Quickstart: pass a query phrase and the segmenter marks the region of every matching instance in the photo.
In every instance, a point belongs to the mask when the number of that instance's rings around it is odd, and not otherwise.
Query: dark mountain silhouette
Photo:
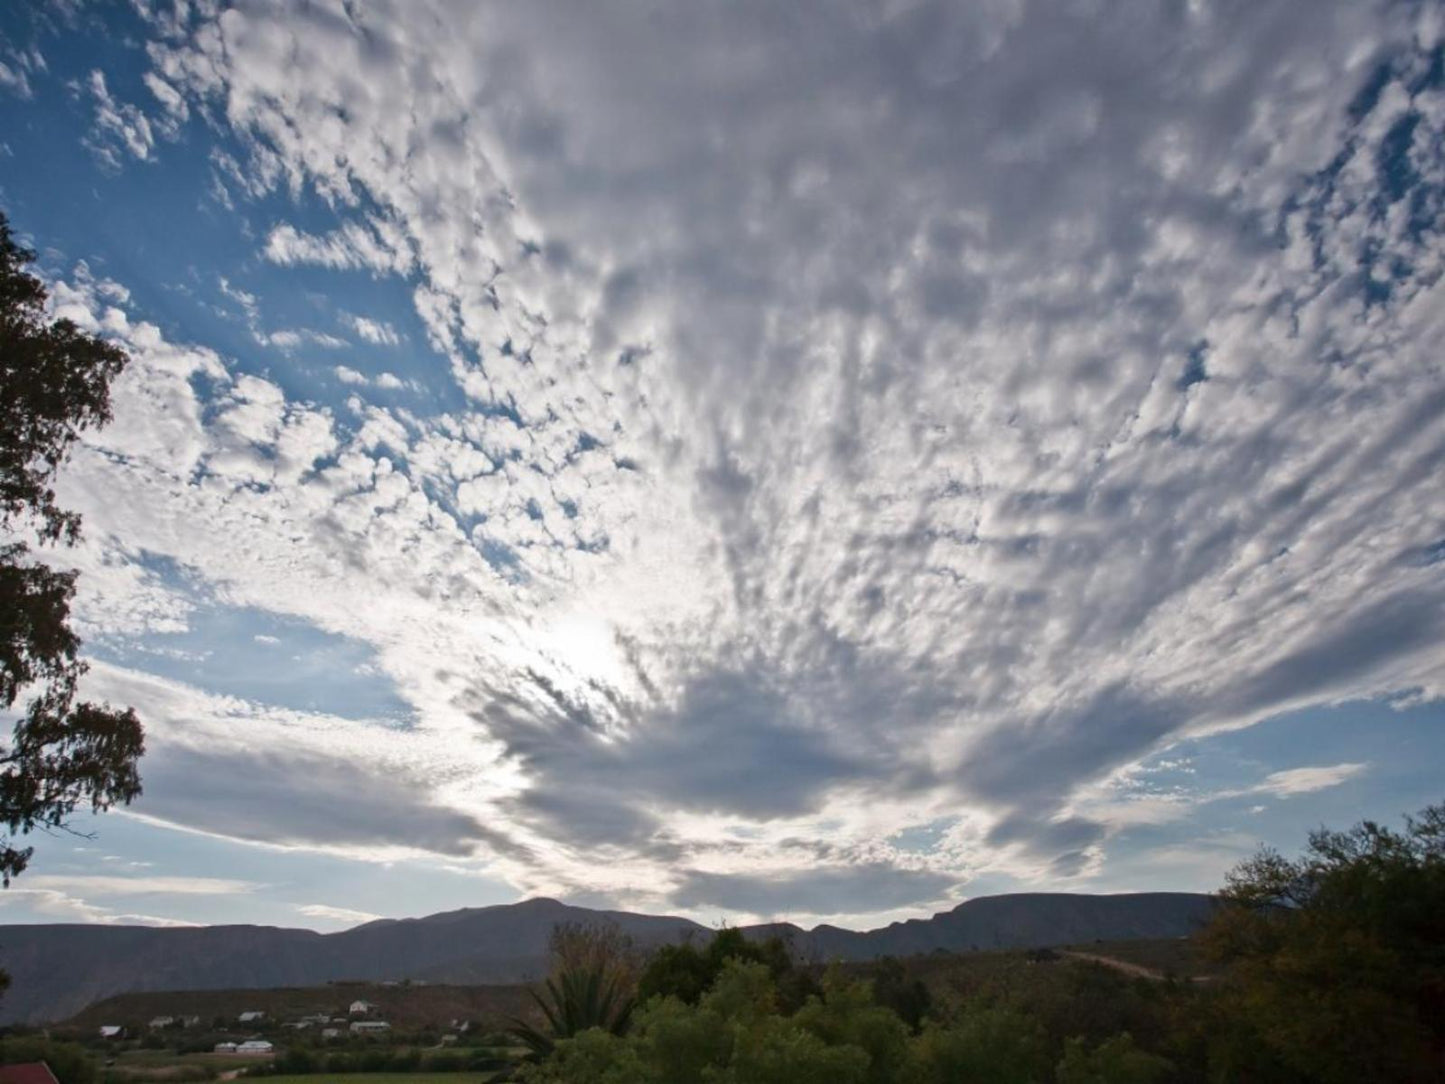
[[[11,974],[12,986],[0,1002],[0,1023],[37,1023],[67,1018],[95,1000],[128,991],[250,989],[317,985],[336,980],[418,980],[472,984],[529,981],[544,973],[548,940],[556,924],[612,922],[643,946],[710,936],[711,930],[687,919],[572,907],[553,900],[537,899],[513,904],[453,911],[415,919],[376,921],[338,933],[254,926],[171,928],[55,924],[0,926],[0,965]],[[745,928],[749,936],[783,935],[807,958],[857,960],[933,952],[1037,947],[1093,941],[1185,936],[1207,916],[1213,904],[1208,896],[1180,892],[1115,895],[1023,894],[977,898],[926,920],[911,920],[864,933],[823,925],[808,931],[785,923]]]

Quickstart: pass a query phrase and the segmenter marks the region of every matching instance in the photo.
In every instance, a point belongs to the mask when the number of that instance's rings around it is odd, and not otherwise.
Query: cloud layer
[[[753,914],[886,914],[943,900],[983,869],[1062,879],[1099,867],[1114,829],[1108,784],[1182,737],[1240,726],[1311,703],[1441,691],[1445,598],[1440,572],[1445,409],[1440,270],[1445,124],[1434,8],[1390,3],[867,4],[810,11],[806,5],[303,5],[253,2],[153,21],[147,59],[168,118],[216,133],[215,190],[236,206],[263,205],[253,255],[279,275],[326,274],[406,290],[431,354],[405,377],[449,386],[456,405],[426,413],[367,398],[405,382],[348,356],[349,341],[322,331],[273,333],[272,346],[325,351],[339,394],[325,405],[208,348],[162,333],[84,269],[59,288],[59,310],[126,341],[138,359],[117,390],[117,420],[76,458],[67,495],[86,513],[85,616],[102,638],[183,630],[194,606],[253,607],[366,642],[412,713],[404,725],[291,712],[105,668],[96,680],[152,721],[149,816],[258,842],[463,857],[528,890]],[[142,158],[165,153],[96,78],[91,87],[107,139]],[[424,348],[350,300],[337,322],[371,349]],[[1260,793],[1295,793],[1345,780],[1360,766],[1280,765]],[[898,847],[900,831],[944,824],[930,849]],[[168,581],[145,563],[159,554],[182,571]]]

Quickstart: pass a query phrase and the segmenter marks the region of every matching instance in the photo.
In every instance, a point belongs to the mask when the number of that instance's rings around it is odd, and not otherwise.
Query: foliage
[[[932,996],[926,984],[921,979],[910,977],[900,960],[892,957],[884,957],[871,969],[874,997],[878,1004],[892,1009],[904,1022],[913,1034],[917,1034],[933,1006]]]
[[[48,1065],[60,1084],[94,1084],[96,1077],[96,1064],[88,1053],[78,1044],[54,1041],[38,1036],[10,1037],[0,1041],[0,1064],[32,1063],[42,1061]]]
[[[1275,1079],[1438,1081],[1445,1048],[1445,805],[1437,805],[1406,821],[1403,833],[1366,821],[1347,831],[1317,830],[1302,857],[1293,860],[1266,849],[1233,870],[1221,895],[1224,904],[1204,935],[1205,947],[1229,968],[1218,1006],[1221,1020],[1216,1058],[1229,1058],[1236,1071],[1262,1074],[1250,1061],[1268,1062]]]
[[[41,542],[71,544],[78,538],[80,516],[58,508],[54,490],[55,475],[83,430],[110,421],[109,385],[129,360],[120,348],[87,334],[69,320],[48,320],[41,281],[24,271],[35,255],[14,243],[6,218],[0,213],[0,533],[0,710],[11,709],[23,691],[34,690],[0,759],[0,818],[10,835],[0,846],[0,878],[5,885],[27,865],[33,848],[15,846],[16,837],[36,829],[65,827],[68,816],[84,804],[97,811],[131,801],[141,792],[136,762],[143,750],[142,729],[133,711],[74,700],[85,665],[78,657],[80,641],[68,625],[76,573],[55,570],[36,562],[17,533],[31,531]]]
[[[730,960],[763,964],[768,968],[784,1011],[793,1011],[819,989],[807,970],[798,966],[787,944],[777,936],[758,941],[748,940],[739,928],[722,928],[700,949],[690,942],[659,947],[650,958],[638,981],[638,998],[643,1001],[656,997],[675,997],[689,1005],[696,1005],[704,993],[712,987]]]
[[[1057,1084],[1151,1084],[1168,1079],[1173,1067],[1168,1060],[1139,1049],[1126,1031],[1090,1050],[1082,1038],[1071,1039],[1066,1045],[1064,1056],[1056,1068],[1055,1077]]]
[[[635,1004],[634,994],[636,969],[630,941],[613,927],[563,924],[554,929],[551,941],[553,973],[544,983],[543,993],[530,992],[546,1023],[541,1028],[522,1020],[515,1021],[510,1033],[532,1051],[534,1057],[542,1058],[551,1054],[558,1040],[574,1037],[595,1028],[617,1035],[627,1030]]]
[[[906,1024],[893,1009],[875,1003],[873,985],[865,981],[850,980],[835,967],[824,978],[822,996],[811,998],[793,1017],[797,1025],[833,1046],[851,1045],[860,1048],[867,1056],[867,1070],[864,1079],[871,1084],[883,1084],[896,1079],[907,1057],[909,1032]]]
[[[992,1084],[1033,1084],[1049,1079],[1049,1063],[1045,1032],[1036,1022],[1018,1012],[1003,1008],[973,1006],[949,1026],[930,1022],[915,1041],[912,1062],[906,1079],[909,1084],[952,1084],[956,1081],[988,1081]]]
[[[734,959],[726,963],[713,986],[692,1006],[673,996],[654,998],[639,1010],[630,1033],[621,1037],[597,1029],[557,1043],[553,1056],[522,1071],[528,1084],[672,1084],[928,1084],[961,1081],[1031,1082],[1051,1079],[1044,1038],[1037,1027],[1019,1015],[988,1007],[971,1010],[950,1027],[931,1021],[916,1039],[896,1012],[875,1002],[869,982],[852,980],[835,968],[825,977],[821,990],[790,1016],[780,1012],[775,981],[765,964]]]

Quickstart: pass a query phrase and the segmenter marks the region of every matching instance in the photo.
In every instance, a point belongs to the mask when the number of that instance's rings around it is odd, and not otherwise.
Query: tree
[[[1056,1084],[1149,1084],[1168,1079],[1174,1068],[1168,1060],[1139,1049],[1126,1031],[1106,1041],[1091,1050],[1083,1038],[1073,1038],[1066,1043],[1064,1055],[1056,1069]]]
[[[739,928],[723,927],[701,950],[689,942],[661,946],[652,954],[638,981],[638,1000],[645,1001],[658,996],[674,996],[688,1004],[696,1004],[711,987],[729,961],[737,960],[764,964],[777,987],[778,998],[784,1011],[795,1010],[820,989],[807,969],[798,966],[787,944],[778,935],[759,941],[749,940]]]
[[[1303,856],[1292,860],[1266,848],[1231,872],[1220,895],[1223,905],[1202,935],[1206,950],[1230,967],[1222,996],[1236,1072],[1254,1079],[1267,1079],[1238,1061],[1243,1057],[1265,1056],[1279,1069],[1268,1079],[1438,1081],[1445,1058],[1445,807],[1442,803],[1406,820],[1403,833],[1366,821],[1347,831],[1316,830]]]
[[[630,940],[614,926],[586,926],[568,923],[555,926],[550,941],[553,972],[543,984],[543,992],[529,991],[545,1022],[541,1028],[525,1021],[515,1020],[510,1033],[529,1048],[535,1058],[546,1058],[553,1053],[559,1040],[569,1039],[596,1028],[616,1036],[626,1033],[635,1004],[636,969]]]
[[[9,833],[0,843],[0,878],[5,885],[26,867],[34,848],[17,846],[19,838],[38,828],[66,828],[70,815],[84,805],[97,812],[132,801],[141,791],[136,763],[143,750],[143,731],[134,711],[76,700],[78,683],[87,666],[79,658],[80,641],[68,624],[77,574],[52,569],[36,560],[22,534],[44,543],[71,545],[79,538],[80,516],[57,506],[53,482],[81,432],[111,420],[109,386],[129,360],[124,350],[82,331],[71,320],[48,320],[44,285],[25,270],[35,254],[15,244],[6,217],[0,213],[0,709],[10,711],[23,694],[28,696],[8,745],[0,747],[0,818]]]

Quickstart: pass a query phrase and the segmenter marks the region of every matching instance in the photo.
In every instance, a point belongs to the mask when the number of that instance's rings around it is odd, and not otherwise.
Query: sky
[[[0,896],[0,922],[260,923],[318,928],[538,897],[735,923],[777,918],[869,928],[1000,891],[1210,890],[1261,843],[1297,851],[1311,827],[1398,818],[1445,798],[1445,285],[1445,5],[1423,0],[861,0],[850,2],[559,3],[39,0],[0,9],[0,206],[38,257],[55,312],[127,348],[110,426],[86,434],[61,477],[61,503],[84,515],[83,541],[52,558],[81,571],[75,615],[90,664],[85,695],[135,707],[147,729],[142,798],[37,841],[33,866]]]

